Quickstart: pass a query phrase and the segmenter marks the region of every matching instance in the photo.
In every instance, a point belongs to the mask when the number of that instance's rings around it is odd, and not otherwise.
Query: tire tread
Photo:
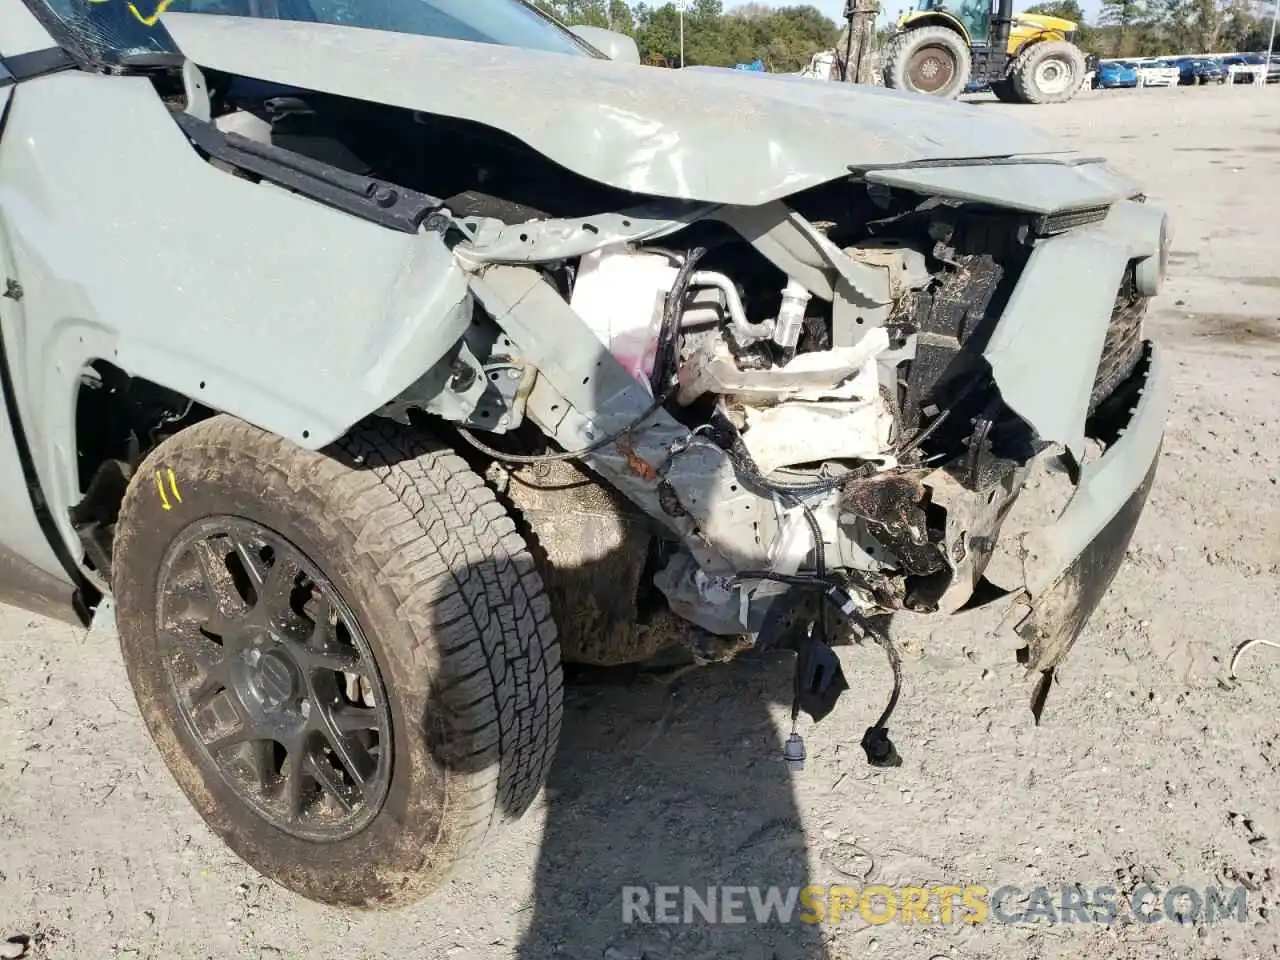
[[[372,591],[381,591],[405,624],[414,649],[396,652],[424,671],[445,724],[446,819],[450,836],[448,851],[421,851],[425,871],[439,875],[438,854],[453,862],[475,851],[496,828],[518,818],[534,801],[547,775],[559,733],[563,687],[557,634],[548,598],[524,539],[495,495],[461,457],[423,435],[376,418],[359,425],[325,452],[309,451],[234,418],[219,415],[190,427],[161,444],[136,473],[145,478],[162,462],[198,475],[231,477],[278,504],[283,490],[327,505],[325,515],[311,518],[331,542],[348,545],[350,566]],[[146,536],[132,520],[149,484],[132,483],[121,508],[119,538]],[[396,900],[416,896],[409,881]]]

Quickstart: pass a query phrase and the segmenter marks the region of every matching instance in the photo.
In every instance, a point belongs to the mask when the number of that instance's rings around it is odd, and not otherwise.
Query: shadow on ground
[[[820,929],[798,922],[758,921],[749,898],[744,897],[743,922],[711,923],[695,914],[692,924],[623,923],[623,887],[665,885],[695,888],[704,898],[709,885],[804,887],[811,874],[806,842],[770,704],[789,704],[793,659],[786,655],[698,669],[669,684],[632,670],[569,669],[561,745],[547,785],[548,814],[536,872],[533,914],[517,956],[531,960],[555,957],[663,960],[667,958],[826,958]],[[722,747],[719,756],[707,763],[709,739]]]

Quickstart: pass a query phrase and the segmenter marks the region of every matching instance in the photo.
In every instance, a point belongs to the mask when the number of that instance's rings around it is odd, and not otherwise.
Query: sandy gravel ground
[[[793,777],[779,760],[789,682],[785,664],[751,663],[697,672],[673,684],[598,682],[571,687],[560,754],[547,793],[527,819],[429,901],[394,915],[367,915],[317,907],[264,882],[213,839],[172,783],[141,726],[110,630],[81,633],[7,609],[0,616],[0,933],[33,936],[32,956],[56,958],[523,958],[832,958],[1133,957],[1271,957],[1280,952],[1275,901],[1280,868],[1279,650],[1257,647],[1243,663],[1240,683],[1226,682],[1231,650],[1246,638],[1271,637],[1280,611],[1280,264],[1280,88],[1098,93],[1056,108],[979,105],[1062,130],[1083,150],[1104,153],[1140,178],[1177,219],[1172,280],[1150,324],[1174,359],[1176,400],[1158,483],[1117,583],[1070,658],[1039,729],[1026,712],[1027,687],[1009,648],[987,636],[989,613],[944,624],[898,623],[909,679],[894,729],[906,763],[889,773],[866,768],[857,741],[884,701],[888,676],[879,650],[854,647],[842,654],[853,689],[830,719],[806,732],[811,762]],[[622,885],[866,883],[1097,886],[1249,886],[1247,922],[1194,923],[870,925],[854,912],[837,924],[623,926]]]

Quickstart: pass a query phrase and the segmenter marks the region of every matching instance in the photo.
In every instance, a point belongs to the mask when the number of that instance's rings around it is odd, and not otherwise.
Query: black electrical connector
[[[887,728],[880,726],[871,726],[865,731],[861,743],[870,765],[880,767],[899,767],[903,761],[889,737]]]
[[[869,636],[886,651],[893,674],[893,684],[890,698],[876,723],[866,729],[861,742],[869,764],[878,767],[898,767],[903,762],[889,735],[887,724],[900,698],[902,678],[900,657],[890,637],[861,614],[853,594],[843,585],[817,576],[775,574],[768,571],[756,571],[740,574],[738,580],[769,579],[795,586],[821,589],[825,600],[865,636]],[[796,740],[801,751],[804,747],[794,726],[801,709],[817,722],[829,714],[838,698],[849,686],[826,634],[815,636],[812,625],[798,652],[792,714],[793,728],[788,750]]]

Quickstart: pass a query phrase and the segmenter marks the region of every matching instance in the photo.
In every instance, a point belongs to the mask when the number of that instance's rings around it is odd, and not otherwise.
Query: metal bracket
[[[757,543],[753,524],[723,529],[727,513],[709,506],[736,495],[753,497],[753,510],[767,520],[772,516],[772,503],[740,488],[727,452],[701,443],[696,457],[690,450],[673,459],[672,447],[687,438],[690,431],[661,409],[652,409],[652,397],[605,348],[537,270],[494,265],[472,280],[473,294],[514,343],[512,353],[539,371],[529,398],[526,415],[566,449],[580,449],[633,424],[644,415],[643,426],[582,458],[592,469],[651,516],[679,536],[709,575],[729,575],[741,568],[742,557],[766,558],[770,538],[761,533],[762,544]],[[714,524],[715,530],[703,530],[702,522]]]
[[[455,253],[463,264],[473,268],[490,263],[531,263],[576,258],[606,246],[652,240],[676,231],[703,217],[716,208],[712,205],[665,201],[617,213],[604,213],[581,218],[538,220],[515,224],[505,224],[496,219],[479,217],[460,218],[456,221],[471,241],[470,246],[456,248]]]
[[[519,361],[509,360],[496,360],[485,365],[482,372],[488,384],[466,424],[497,433],[504,433],[517,428],[523,423],[526,403],[536,377],[536,371]]]
[[[870,309],[891,303],[888,278],[883,271],[852,260],[833,244],[821,230],[780,201],[754,207],[725,206],[716,210],[713,217],[734,229],[785,274],[821,299],[832,301],[836,295],[837,286],[842,280],[847,289],[845,296],[855,306]]]

